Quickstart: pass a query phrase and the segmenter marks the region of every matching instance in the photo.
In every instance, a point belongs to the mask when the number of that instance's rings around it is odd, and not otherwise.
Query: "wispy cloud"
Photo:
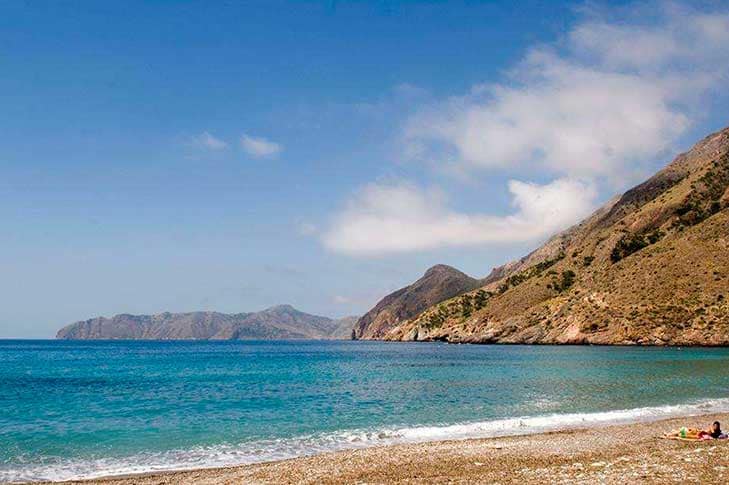
[[[268,273],[278,276],[299,278],[305,276],[306,272],[302,269],[291,266],[274,264],[266,264],[263,266],[263,270]]]
[[[241,147],[247,154],[255,158],[269,158],[277,156],[283,149],[282,145],[262,137],[257,137],[245,134],[242,134],[240,140]]]
[[[317,226],[311,223],[307,222],[299,222],[297,226],[298,233],[303,236],[310,236],[315,235],[318,231]]]
[[[475,85],[466,93],[436,101],[429,101],[407,119],[401,136],[405,143],[404,157],[454,173],[467,174],[475,181],[482,172],[523,179],[525,172],[541,180],[553,178],[552,182],[540,184],[511,180],[508,186],[516,210],[504,216],[451,210],[443,193],[408,183],[369,185],[350,198],[320,237],[325,246],[334,251],[358,255],[542,239],[576,222],[593,210],[599,187],[623,186],[669,149],[700,114],[707,94],[725,85],[729,71],[729,56],[724,55],[729,41],[729,11],[699,11],[677,4],[655,4],[650,16],[643,15],[646,5],[618,11],[589,11],[558,44],[533,46],[502,82]]]
[[[613,177],[667,149],[691,123],[694,110],[689,109],[701,95],[720,84],[729,70],[729,56],[721,54],[729,43],[729,15],[692,12],[675,6],[660,13],[659,22],[644,23],[644,17],[623,19],[614,23],[602,18],[591,17],[579,24],[567,35],[565,47],[559,50],[546,46],[534,47],[505,83],[475,86],[470,92],[435,104],[412,117],[408,122],[405,134],[410,153],[427,159],[450,158],[466,166],[495,170],[509,168],[541,169],[559,175],[602,177]]]
[[[200,134],[193,136],[190,141],[191,145],[197,148],[212,151],[219,151],[224,150],[228,148],[228,143],[221,139],[214,136],[210,132],[205,131]]]
[[[379,288],[373,288],[363,292],[359,292],[352,295],[347,295],[337,294],[332,297],[332,302],[337,305],[345,306],[359,309],[355,311],[365,311],[373,306],[376,302],[380,300],[383,293],[387,294],[397,289],[397,284],[395,287]]]
[[[450,209],[443,193],[437,190],[428,190],[406,183],[385,185],[371,184],[353,197],[323,236],[323,242],[329,248],[339,252],[356,255],[431,249],[447,246],[461,246],[537,240],[567,227],[580,217],[584,217],[593,209],[596,192],[590,184],[570,179],[559,179],[549,184],[540,185],[516,181],[508,183],[515,212],[505,216],[494,216],[478,213],[462,213]]]

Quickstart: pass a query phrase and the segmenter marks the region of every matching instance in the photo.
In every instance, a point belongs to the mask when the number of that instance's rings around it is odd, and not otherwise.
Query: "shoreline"
[[[720,483],[729,479],[729,439],[692,443],[663,439],[664,434],[681,426],[705,428],[712,421],[719,420],[729,429],[729,412],[669,418],[645,423],[615,424],[505,437],[434,441],[409,444],[399,444],[330,452],[290,459],[229,467],[157,472],[48,483],[122,485],[140,484],[305,483],[513,483],[536,482],[567,483],[623,483],[627,480],[654,483],[681,483],[685,482]]]
[[[489,346],[546,346],[563,347],[567,346],[584,347],[650,348],[666,349],[699,348],[729,348],[729,344],[723,343],[680,343],[620,342],[612,343],[581,341],[559,342],[521,342],[499,341],[462,341],[442,339],[407,340],[347,338],[315,339],[306,338],[296,339],[238,339],[230,340],[224,339],[220,340],[208,339],[76,339],[54,338],[23,339],[19,338],[5,338],[0,341],[51,341],[74,342],[154,342],[161,343],[168,342],[179,343],[194,342],[198,343],[253,342],[369,342],[400,344],[406,343],[419,344],[435,344]]]
[[[622,342],[612,343],[581,341],[557,342],[543,342],[539,341],[535,342],[488,341],[466,340],[463,341],[434,338],[433,339],[415,340],[373,339],[347,339],[344,341],[373,342],[391,343],[434,344],[461,345],[488,346],[530,346],[539,347],[549,346],[558,347],[602,347],[635,348],[680,349],[687,348],[691,349],[700,348],[729,348],[729,344],[725,343],[711,344],[713,343],[660,343]]]

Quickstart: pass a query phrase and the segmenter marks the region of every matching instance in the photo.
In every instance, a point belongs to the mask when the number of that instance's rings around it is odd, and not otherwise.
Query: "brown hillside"
[[[429,269],[422,278],[411,285],[400,289],[383,298],[372,310],[359,319],[354,328],[354,338],[375,339],[382,338],[394,327],[402,322],[414,317],[433,305],[452,297],[479,287],[481,282],[451,267],[444,265],[438,265]]]
[[[543,246],[521,260],[496,269],[484,282],[485,286],[437,304],[391,329],[383,338],[398,340],[442,340],[456,342],[729,345],[729,128],[706,138],[648,180],[608,203],[583,222],[554,237]]]

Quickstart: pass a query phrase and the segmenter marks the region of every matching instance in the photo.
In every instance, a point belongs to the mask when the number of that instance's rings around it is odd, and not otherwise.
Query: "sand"
[[[663,434],[684,425],[704,428],[714,420],[724,421],[729,429],[729,414],[663,420],[648,424],[619,425],[512,437],[421,443],[327,453],[309,457],[235,467],[138,475],[67,483],[117,485],[140,484],[241,484],[296,483],[311,484],[356,483],[381,484],[388,483],[622,483],[725,483],[729,478],[729,440],[694,442],[673,441],[662,438]]]

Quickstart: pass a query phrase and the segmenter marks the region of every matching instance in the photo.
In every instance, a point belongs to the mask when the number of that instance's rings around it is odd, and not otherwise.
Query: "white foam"
[[[225,444],[181,450],[140,454],[128,457],[79,460],[56,460],[42,464],[0,465],[0,482],[57,481],[95,478],[106,476],[239,465],[305,456],[324,452],[384,445],[444,440],[496,437],[530,434],[550,431],[636,422],[648,422],[670,417],[729,412],[729,398],[699,401],[685,404],[588,413],[557,414],[517,417],[479,422],[434,426],[397,427],[374,430],[354,430],[331,432],[285,439],[263,440],[237,444]]]

